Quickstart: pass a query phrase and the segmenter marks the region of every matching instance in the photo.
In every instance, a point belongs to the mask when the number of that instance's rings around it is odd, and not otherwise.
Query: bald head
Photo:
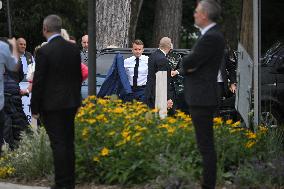
[[[159,44],[159,48],[167,53],[169,52],[172,46],[171,39],[168,37],[164,37],[162,38],[161,39]]]
[[[18,38],[16,42],[17,46],[17,50],[19,54],[24,54],[26,49],[26,40],[25,39],[20,37],[21,38]]]
[[[81,44],[83,49],[88,50],[88,35],[84,35],[82,38]]]

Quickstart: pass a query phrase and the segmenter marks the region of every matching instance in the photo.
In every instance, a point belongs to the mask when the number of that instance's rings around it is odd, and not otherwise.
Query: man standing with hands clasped
[[[36,64],[33,82],[33,92],[31,100],[31,111],[34,118],[38,118],[40,114],[41,119],[49,137],[53,154],[55,171],[55,185],[50,188],[52,189],[75,189],[75,164],[74,141],[74,120],[76,112],[81,103],[81,84],[82,80],[80,50],[76,45],[63,39],[60,34],[62,25],[62,21],[60,17],[56,15],[48,15],[43,22],[43,34],[48,43],[40,48],[36,55]]]
[[[189,106],[189,111],[192,117],[193,124],[195,128],[195,131],[198,148],[202,156],[203,178],[202,189],[214,189],[216,184],[216,165],[217,159],[214,145],[213,122],[213,115],[217,105],[217,79],[218,70],[222,61],[225,45],[224,38],[216,22],[221,12],[221,7],[215,0],[200,0],[196,8],[194,14],[195,25],[201,29],[201,36],[194,45],[190,54],[183,58],[182,63],[182,67],[185,74],[185,95],[186,101]]]

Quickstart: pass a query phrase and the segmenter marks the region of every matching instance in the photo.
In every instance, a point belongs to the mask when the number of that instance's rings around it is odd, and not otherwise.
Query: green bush
[[[94,97],[89,97],[85,101],[76,118],[76,143],[77,175],[80,180],[89,181],[96,181],[102,183],[118,183],[122,184],[148,182],[157,178],[164,181],[171,178],[177,178],[181,182],[187,182],[186,177],[194,181],[201,178],[201,160],[198,151],[197,151],[191,118],[181,112],[177,112],[176,117],[168,117],[164,119],[160,119],[156,114],[157,110],[151,110],[141,103],[137,102],[129,103],[124,103],[112,97],[109,99],[101,99]],[[227,181],[233,182],[234,178],[239,166],[259,153],[261,153],[261,147],[265,145],[263,138],[267,135],[267,128],[260,126],[258,132],[253,132],[244,128],[240,127],[240,122],[233,123],[232,120],[223,121],[221,118],[214,118],[214,128],[216,143],[216,149],[218,156],[218,182],[221,184]]]
[[[45,128],[40,128],[36,131],[32,129],[29,133],[23,132],[21,135],[21,140],[18,145],[19,147],[13,151],[7,150],[4,153],[4,159],[3,163],[7,164],[15,170],[13,176],[23,179],[35,179],[45,177],[53,173],[53,167],[51,150],[48,137],[44,129]]]
[[[76,157],[76,168],[77,182],[94,182],[104,184],[134,184],[147,183],[158,188],[164,188],[177,185],[183,188],[194,188],[200,179],[202,170],[201,165],[201,158],[196,146],[194,130],[190,117],[179,111],[174,117],[167,117],[161,120],[157,114],[157,110],[152,110],[139,102],[124,103],[113,96],[107,99],[102,99],[93,96],[86,98],[76,117],[75,135]],[[262,186],[273,187],[283,186],[284,161],[283,154],[283,131],[274,130],[259,126],[257,131],[253,132],[240,126],[240,122],[224,121],[220,118],[214,118],[214,128],[216,148],[218,159],[218,171],[217,177],[219,185],[231,183],[238,188],[249,186],[257,187]],[[51,152],[47,135],[42,127],[39,131],[29,134],[23,134],[18,150],[6,152],[4,157],[0,159],[0,178],[12,176],[27,179],[34,179],[52,174],[53,170]]]

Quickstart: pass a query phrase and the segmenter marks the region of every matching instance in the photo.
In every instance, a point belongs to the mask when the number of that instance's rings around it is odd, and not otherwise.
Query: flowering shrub
[[[201,159],[196,146],[193,126],[190,117],[178,111],[174,117],[167,117],[161,120],[157,115],[157,110],[152,110],[139,102],[124,103],[115,97],[110,97],[106,99],[102,99],[91,96],[85,99],[76,117],[75,135],[76,157],[76,172],[78,181],[87,182],[125,184],[136,184],[144,182],[156,185],[161,188],[178,183],[181,188],[194,188],[194,184],[201,178]],[[217,117],[214,121],[214,128],[216,148],[218,159],[218,184],[233,182],[238,188],[245,186],[261,187],[259,186],[276,187],[283,186],[283,169],[284,165],[283,150],[283,139],[284,133],[274,129],[260,126],[255,132],[242,127],[239,122],[234,122],[230,120],[223,120]],[[52,161],[48,138],[44,129],[40,128],[37,132],[22,135],[22,139],[18,148],[13,151],[4,151],[4,155],[0,160],[0,178],[14,176],[25,179],[35,179],[51,175],[53,171]]]
[[[3,179],[13,175],[15,171],[15,168],[11,167],[11,165],[9,165],[7,160],[10,158],[4,156],[0,158],[0,178]]]
[[[193,129],[190,117],[179,111],[174,119],[172,116],[165,119],[160,119],[154,114],[158,111],[148,109],[145,105],[139,102],[127,103],[122,103],[122,101],[117,99],[102,99],[94,97],[90,97],[84,101],[84,105],[80,110],[76,118],[76,153],[78,174],[80,178],[89,179],[97,179],[101,182],[137,183],[154,178],[162,171],[157,166],[161,158],[170,154],[175,154],[182,155],[182,158],[187,157],[192,151],[196,151],[193,140]]]
[[[159,177],[184,176],[199,179],[201,171],[200,158],[196,146],[192,122],[190,117],[181,112],[177,112],[176,116],[160,119],[156,114],[157,110],[148,109],[145,105],[139,102],[124,103],[120,100],[113,97],[106,99],[102,99],[92,96],[84,100],[83,106],[79,111],[76,118],[76,142],[77,174],[79,179],[88,180],[94,180],[103,183],[138,183],[151,180]],[[240,127],[240,122],[235,123],[231,120],[224,121],[220,118],[214,118],[214,126],[216,142],[216,149],[218,156],[218,178],[219,182],[232,179],[237,167],[256,153],[256,147],[265,142],[262,139],[268,130],[262,126],[256,133]]]

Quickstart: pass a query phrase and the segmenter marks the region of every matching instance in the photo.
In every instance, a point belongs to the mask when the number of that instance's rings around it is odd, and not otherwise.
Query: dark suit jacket
[[[81,81],[82,83],[80,50],[76,45],[64,40],[60,35],[54,38],[44,46],[39,49],[36,56],[36,64],[34,76],[33,81],[33,85],[31,103],[31,110],[32,114],[36,114],[44,111],[48,111],[59,110],[69,108],[79,107],[81,103]]]
[[[220,67],[222,78],[226,86],[228,85],[228,79],[230,80],[230,84],[235,83],[236,83],[236,67],[234,62],[230,59],[229,54],[227,50],[225,50],[221,65],[220,66]]]
[[[148,71],[147,82],[145,92],[145,99],[146,103],[150,108],[154,108],[155,104],[155,100],[156,74],[159,71],[166,71],[168,72],[167,83],[168,83],[167,88],[167,93],[168,99],[173,99],[173,89],[170,83],[171,83],[171,77],[170,73],[171,69],[169,62],[169,61],[162,51],[158,49],[150,55],[148,62]]]
[[[222,60],[224,52],[224,47],[225,45],[224,38],[217,25],[211,28],[201,37],[198,40],[193,47],[191,53],[183,58],[182,63],[183,70],[185,73],[185,98],[188,105],[193,106],[213,106],[217,105],[217,90],[216,92],[217,84],[217,78],[218,70]]]
[[[109,96],[115,94],[119,96],[122,100],[130,101],[133,94],[132,95],[132,90],[125,70],[124,65],[124,59],[123,57],[119,52],[115,57],[112,65],[109,70],[105,80],[104,81],[97,95],[98,97],[102,97]]]

